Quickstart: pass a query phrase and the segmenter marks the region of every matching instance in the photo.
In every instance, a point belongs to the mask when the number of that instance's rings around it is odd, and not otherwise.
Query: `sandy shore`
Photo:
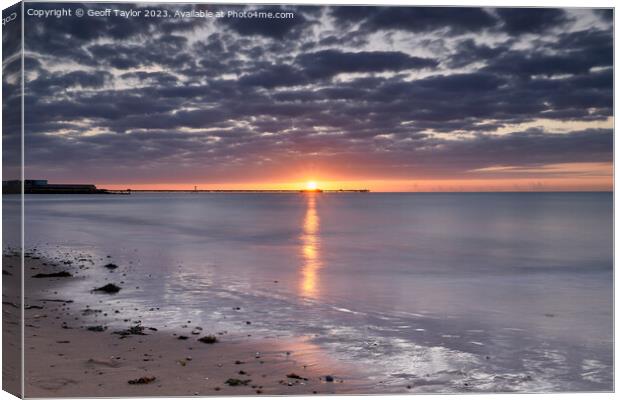
[[[217,327],[197,327],[189,323],[173,331],[166,328],[142,326],[124,317],[119,310],[107,309],[101,304],[99,296],[115,295],[92,293],[92,304],[84,307],[63,296],[63,288],[88,273],[90,269],[72,260],[46,260],[31,252],[26,258],[25,271],[26,296],[25,301],[25,393],[27,397],[106,396],[137,396],[150,395],[171,396],[204,395],[313,394],[358,393],[378,392],[378,386],[367,380],[353,366],[334,361],[323,351],[304,338],[280,340],[264,340],[217,331]],[[63,271],[70,272],[71,277],[52,277],[34,278],[33,275],[56,273]],[[208,335],[217,336],[217,343],[202,343],[198,339]],[[93,264],[92,268],[104,268]]]
[[[4,390],[16,395],[21,393],[21,277],[19,256],[7,254],[3,257],[2,270],[2,327],[3,333],[2,342],[2,386]]]

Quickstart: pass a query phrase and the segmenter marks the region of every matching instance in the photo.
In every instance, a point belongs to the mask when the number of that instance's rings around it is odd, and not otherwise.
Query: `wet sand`
[[[173,330],[169,328],[141,326],[139,322],[123,318],[122,312],[101,304],[98,296],[114,296],[114,294],[93,294],[92,304],[85,308],[62,295],[63,287],[89,273],[89,269],[71,260],[47,260],[28,252],[25,264],[26,293],[25,304],[25,396],[30,397],[68,397],[124,396],[253,395],[333,394],[386,392],[385,388],[368,381],[355,367],[335,361],[305,338],[285,339],[257,339],[239,334],[235,335],[218,331],[217,327],[196,327],[190,322]],[[37,274],[47,274],[68,271],[72,277],[48,278],[33,278]],[[211,334],[217,338],[217,343],[202,343],[198,339]],[[4,263],[9,262],[5,254]]]
[[[2,343],[2,389],[17,396],[21,393],[21,291],[21,284],[20,259],[18,255],[11,256],[7,255],[3,257],[2,270],[2,328],[3,332]]]

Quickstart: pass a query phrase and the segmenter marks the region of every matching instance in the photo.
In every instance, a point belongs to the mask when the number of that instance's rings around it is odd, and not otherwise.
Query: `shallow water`
[[[389,386],[411,384],[416,392],[482,391],[535,391],[612,390],[613,369],[612,301],[613,287],[612,222],[613,210],[612,193],[394,194],[134,194],[130,196],[26,195],[26,246],[55,256],[66,251],[92,253],[98,263],[117,262],[128,283],[118,295],[103,300],[122,305],[127,313],[135,308],[160,307],[159,311],[140,316],[146,325],[174,327],[187,322],[257,336],[308,336],[339,359],[367,363],[368,374]],[[93,280],[69,287],[66,294],[86,303],[93,285],[118,278],[102,269],[93,268]],[[4,207],[11,207],[16,198],[5,196]]]

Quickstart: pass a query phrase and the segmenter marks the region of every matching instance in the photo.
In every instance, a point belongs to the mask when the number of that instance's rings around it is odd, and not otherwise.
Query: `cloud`
[[[359,23],[362,30],[368,31],[399,30],[417,33],[444,30],[450,34],[460,34],[470,32],[478,32],[491,27],[497,23],[495,18],[487,11],[481,8],[447,7],[368,7],[342,6],[332,8],[332,15],[338,20],[350,23]]]
[[[410,69],[421,69],[435,67],[439,64],[437,61],[429,58],[413,57],[401,52],[388,51],[356,52],[343,52],[335,50],[324,50],[318,52],[301,54],[297,59],[297,62],[310,77],[318,78],[330,77],[340,73],[380,72],[389,71],[398,71]]]
[[[539,34],[556,27],[561,26],[570,20],[564,10],[560,9],[544,8],[499,8],[495,10],[501,20],[501,27],[506,33],[514,35],[528,34]]]
[[[69,24],[27,18],[26,63],[28,71],[25,94],[28,166],[34,175],[55,174],[54,178],[73,181],[164,179],[242,179],[250,173],[269,178],[311,164],[368,176],[461,176],[466,171],[501,165],[520,167],[577,162],[610,162],[612,130],[602,128],[613,115],[613,39],[611,26],[596,11],[574,10],[568,15],[562,10],[396,7],[288,7],[254,6],[250,9],[294,11],[296,19],[275,21],[240,19],[153,20],[145,24],[120,18],[86,19]],[[589,24],[573,25],[570,19],[581,16]],[[10,90],[15,84],[6,79],[2,86]],[[166,5],[170,11],[189,6]],[[554,120],[566,127],[557,132]],[[524,131],[520,124],[537,127]]]
[[[324,50],[318,52],[304,53],[297,57],[294,64],[276,65],[265,65],[264,68],[250,74],[244,75],[240,80],[241,85],[259,86],[267,88],[302,85],[330,78],[342,73],[366,73],[391,71],[395,72],[412,69],[423,69],[437,66],[438,62],[428,58],[413,57],[401,52],[386,52],[382,51],[364,52],[343,52],[335,50]]]
[[[308,80],[308,77],[300,70],[290,65],[271,65],[264,68],[265,69],[243,76],[239,81],[241,85],[260,86],[267,88],[272,88],[280,86],[293,86],[305,84]]]
[[[477,44],[474,39],[469,38],[462,41],[458,42],[457,49],[454,54],[451,55],[448,64],[453,68],[460,68],[475,63],[487,63],[509,50],[509,46],[503,44],[492,46],[481,44]]]
[[[554,53],[528,50],[520,50],[506,51],[502,55],[491,60],[485,69],[498,74],[510,74],[526,78],[537,75],[549,76],[571,74],[588,74],[593,67],[611,67],[613,63],[613,53],[611,32],[593,29],[558,35],[557,44],[554,48]]]

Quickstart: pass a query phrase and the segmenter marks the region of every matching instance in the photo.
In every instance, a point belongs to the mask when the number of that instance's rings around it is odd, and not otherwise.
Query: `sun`
[[[314,181],[310,181],[306,182],[306,189],[309,190],[317,190],[318,187],[316,182]]]

